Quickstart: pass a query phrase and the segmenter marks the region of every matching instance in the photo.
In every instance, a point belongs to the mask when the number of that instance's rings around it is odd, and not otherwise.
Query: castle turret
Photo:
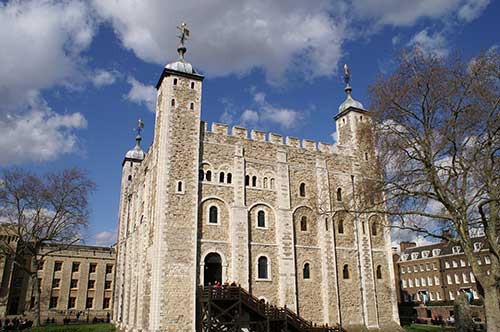
[[[344,65],[346,87],[344,89],[347,95],[345,100],[339,107],[338,114],[333,118],[336,122],[336,130],[338,134],[338,143],[341,145],[348,146],[354,148],[358,147],[360,142],[359,142],[362,135],[360,131],[363,126],[360,126],[361,123],[368,121],[368,113],[363,104],[352,97],[352,88],[350,85],[350,71],[347,65]]]
[[[198,205],[198,170],[199,166],[201,97],[203,76],[197,73],[193,66],[185,60],[186,47],[185,42],[190,33],[184,22],[180,27],[180,43],[177,49],[179,59],[166,65],[157,84],[158,96],[156,115],[156,125],[153,146],[157,158],[155,206],[152,218],[154,233],[153,240],[151,280],[152,288],[156,290],[151,295],[149,318],[151,331],[195,331],[196,262]]]

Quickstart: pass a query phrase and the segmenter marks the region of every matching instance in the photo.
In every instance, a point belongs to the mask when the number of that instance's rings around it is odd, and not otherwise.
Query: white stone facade
[[[336,146],[288,137],[252,130],[249,137],[246,128],[233,127],[230,133],[226,125],[212,123],[211,130],[201,119],[202,76],[181,72],[166,68],[159,81],[154,140],[143,160],[126,158],[123,163],[117,251],[114,321],[127,331],[194,331],[196,327],[196,287],[216,276],[223,282],[237,282],[253,294],[279,306],[286,306],[313,322],[378,328],[399,322],[390,247],[390,236],[382,217],[342,212],[347,207],[352,210],[362,202],[356,191],[367,179],[374,176],[374,154],[370,131],[371,122],[368,111],[351,107],[335,117],[339,141]],[[219,257],[220,263],[213,272],[209,257]],[[259,272],[259,263],[266,262],[267,275]]]

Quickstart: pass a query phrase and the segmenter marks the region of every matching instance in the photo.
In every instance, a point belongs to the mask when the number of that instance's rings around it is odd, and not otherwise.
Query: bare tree
[[[89,216],[88,199],[89,195],[96,187],[83,171],[76,168],[65,169],[59,172],[49,173],[41,177],[23,169],[15,168],[4,171],[0,180],[0,219],[10,235],[15,237],[17,241],[16,247],[5,241],[0,241],[0,249],[2,254],[9,256],[20,269],[27,273],[30,278],[34,297],[34,309],[35,325],[40,325],[40,297],[41,291],[37,273],[48,255],[64,249],[80,240],[80,232],[82,228],[88,225]]]
[[[444,238],[454,244],[461,246],[478,281],[484,290],[484,300],[488,330],[500,332],[500,248],[499,243],[500,221],[500,55],[496,50],[483,53],[468,62],[458,56],[446,59],[427,55],[417,49],[405,53],[398,59],[398,67],[390,76],[380,78],[371,88],[371,92],[380,170],[383,175],[382,181],[375,178],[369,186],[373,192],[383,192],[377,203],[386,204],[387,210],[380,210],[392,217],[393,226],[414,231],[425,236]],[[491,255],[490,275],[478,265],[471,238],[478,234],[484,234],[486,243]],[[451,235],[442,234],[443,229],[451,229]]]

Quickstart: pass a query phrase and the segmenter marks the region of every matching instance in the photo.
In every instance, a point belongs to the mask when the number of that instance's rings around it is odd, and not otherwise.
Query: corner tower
[[[361,103],[352,97],[352,88],[350,85],[350,70],[346,63],[344,67],[345,74],[344,79],[346,84],[345,91],[347,95],[345,100],[339,107],[338,114],[334,118],[336,125],[336,130],[338,134],[338,143],[342,146],[350,148],[358,148],[363,135],[362,130],[365,126],[361,125],[370,121],[368,112]]]
[[[192,65],[185,60],[186,48],[184,44],[189,35],[186,23],[180,25],[180,43],[177,49],[179,59],[166,65],[156,86],[158,90],[155,131],[153,145],[157,160],[155,176],[153,218],[151,289],[155,290],[151,295],[150,311],[149,315],[150,331],[195,331],[196,297],[196,259],[198,204],[198,173],[200,142],[200,121],[202,82],[204,77],[196,72]]]

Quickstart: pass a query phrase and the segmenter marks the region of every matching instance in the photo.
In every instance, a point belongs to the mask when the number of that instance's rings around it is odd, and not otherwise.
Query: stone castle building
[[[55,244],[42,246],[41,253],[47,253],[44,263],[37,272],[40,283],[41,294],[40,299],[40,314],[43,322],[48,318],[61,324],[64,318],[84,320],[96,318],[105,320],[110,315],[113,304],[113,289],[115,257],[115,250],[110,247],[79,245],[62,246]],[[14,263],[13,258],[5,255],[0,255],[0,317],[9,317],[25,315],[32,319],[35,298],[30,276],[22,269]],[[14,233],[9,231],[8,226],[0,225],[0,241],[16,249],[18,240]],[[26,262],[30,265],[30,257],[26,255]]]
[[[319,323],[376,328],[399,323],[389,234],[382,216],[365,216],[343,212],[347,207],[354,208],[360,198],[356,190],[366,180],[376,175],[373,167],[375,155],[370,133],[371,123],[370,114],[351,95],[351,89],[347,78],[347,97],[334,117],[339,142],[335,145],[287,137],[255,130],[233,127],[230,133],[227,125],[214,123],[210,127],[200,119],[203,78],[185,58],[184,31],[178,51],[180,60],[167,64],[157,84],[156,116],[153,141],[146,154],[140,147],[141,135],[137,136],[136,146],[126,154],[122,167],[116,282],[113,320],[127,331],[194,331],[196,327],[196,287],[216,282],[236,282],[255,296],[278,306],[286,306],[306,319]]]

